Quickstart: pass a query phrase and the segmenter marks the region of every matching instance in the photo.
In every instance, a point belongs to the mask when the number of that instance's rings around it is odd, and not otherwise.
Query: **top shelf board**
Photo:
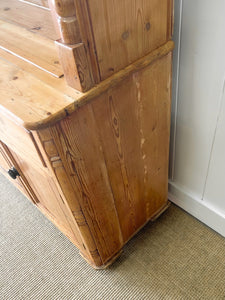
[[[3,21],[0,21],[0,48],[26,61],[47,72],[56,77],[60,77],[64,75],[60,64],[59,63],[57,51],[54,42],[44,37],[31,32],[25,29]]]
[[[31,5],[26,2],[21,2],[17,0],[0,0],[0,20],[12,23],[12,24],[21,26],[32,32],[36,33],[54,41],[58,39],[59,37],[55,30],[54,25],[52,19],[50,10],[44,9],[41,6]],[[34,2],[36,1],[31,1]]]

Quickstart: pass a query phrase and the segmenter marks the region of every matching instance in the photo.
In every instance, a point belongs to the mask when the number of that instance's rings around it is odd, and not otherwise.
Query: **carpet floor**
[[[225,299],[225,239],[179,208],[173,205],[154,223],[149,224],[126,245],[122,254],[112,266],[105,270],[94,270],[81,258],[75,246],[61,233],[19,192],[0,174],[0,234],[1,252],[0,299],[107,299],[201,299],[220,300]]]

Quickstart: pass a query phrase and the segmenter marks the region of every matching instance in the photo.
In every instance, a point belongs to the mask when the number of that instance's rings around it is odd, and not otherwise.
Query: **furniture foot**
[[[92,266],[93,268],[97,270],[101,270],[105,269],[111,265],[121,254],[123,250],[122,249],[114,255],[106,262],[103,265],[99,266],[98,266],[89,261],[84,255],[81,251],[79,252],[82,257],[86,260],[88,264]]]

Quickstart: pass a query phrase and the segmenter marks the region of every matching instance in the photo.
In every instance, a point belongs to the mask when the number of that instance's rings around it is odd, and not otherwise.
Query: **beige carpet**
[[[1,253],[0,299],[110,299],[208,299],[212,300],[225,299],[225,239],[180,209],[173,205],[153,224],[149,224],[134,238],[127,244],[121,257],[109,269],[101,271],[92,270],[80,256],[77,249],[23,196],[0,174]]]

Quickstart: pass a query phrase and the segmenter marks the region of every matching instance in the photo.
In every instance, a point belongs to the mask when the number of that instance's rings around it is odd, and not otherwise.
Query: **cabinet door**
[[[38,201],[34,193],[22,172],[18,164],[17,163],[8,147],[1,141],[0,142],[0,171],[11,180],[16,187],[27,197],[34,203],[36,204]],[[9,170],[11,170],[11,177],[9,174]],[[13,171],[14,173],[14,178],[12,178],[13,176]]]
[[[59,193],[58,189],[51,175],[46,168],[39,168],[39,170],[33,166],[32,161],[26,160],[26,161],[2,142],[0,140],[0,171],[10,179],[16,187],[40,209],[59,229],[63,231],[66,236],[79,247],[80,241],[79,233],[76,228],[76,224],[74,222],[74,218],[70,216],[70,213]],[[7,171],[13,168],[19,173],[14,180],[11,178]]]
[[[60,194],[55,182],[51,174],[47,168],[37,168],[35,163],[34,163],[28,159],[26,160],[12,150],[10,149],[11,154],[16,163],[15,164],[18,168],[21,175],[26,181],[26,185],[31,193],[35,195],[35,203],[40,210],[69,238],[77,245],[81,244],[80,243],[79,238],[79,233],[76,228],[76,223],[75,225],[74,219]]]

